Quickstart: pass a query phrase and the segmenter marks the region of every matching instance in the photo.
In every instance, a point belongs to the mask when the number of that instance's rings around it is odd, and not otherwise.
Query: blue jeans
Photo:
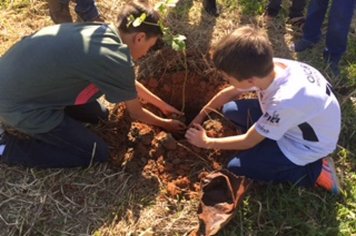
[[[291,162],[281,151],[276,141],[267,138],[254,147],[250,149],[242,151],[236,154],[228,164],[228,170],[236,174],[248,177],[252,179],[263,181],[270,181],[276,183],[289,183],[297,185],[295,186],[313,187],[321,171],[322,165],[322,161],[321,159],[315,162],[302,166],[297,165]],[[240,127],[244,128],[246,130],[254,123],[257,121],[262,114],[258,100],[252,99],[250,100],[241,100],[230,102],[224,105],[223,110],[224,116]]]
[[[103,162],[107,160],[109,156],[109,152],[108,147],[104,140],[88,129],[80,122],[75,119],[80,119],[86,122],[93,122],[98,121],[98,118],[104,118],[108,116],[108,111],[100,106],[97,102],[84,105],[68,107],[65,111],[65,116],[63,120],[58,126],[46,133],[36,134],[27,139],[20,138],[16,136],[6,133],[5,138],[6,147],[1,160],[10,165],[22,165],[28,167],[51,168],[86,167],[92,163],[99,162]]]
[[[75,0],[76,3],[75,12],[80,16],[83,21],[90,21],[94,19],[100,15],[96,6],[95,0]],[[61,2],[68,5],[70,0],[60,0]]]
[[[292,0],[292,4],[289,10],[289,16],[290,18],[299,17],[303,16],[304,9],[306,4],[306,0]],[[267,6],[267,12],[268,12],[270,16],[277,16],[281,8],[281,4],[282,0],[270,0]]]
[[[326,50],[330,58],[333,62],[337,64],[340,60],[343,54],[346,50],[347,44],[347,38],[355,6],[356,0],[342,0],[338,1],[334,0],[331,5],[329,17],[328,22],[328,27],[326,35]],[[305,23],[304,28],[304,32],[303,39],[316,43],[320,40],[321,34],[321,27],[325,17],[328,8],[329,0],[312,0],[309,6]]]

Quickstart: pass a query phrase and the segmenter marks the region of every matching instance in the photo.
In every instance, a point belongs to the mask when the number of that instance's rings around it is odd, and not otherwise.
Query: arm
[[[207,115],[213,110],[219,109],[222,106],[226,103],[230,101],[239,94],[242,92],[233,86],[230,86],[223,89],[219,92],[203,107],[199,113],[193,120],[190,125],[197,124],[201,124]]]
[[[165,119],[158,116],[157,116],[141,106],[141,104],[137,98],[134,99],[129,101],[126,101],[125,103],[128,111],[131,117],[131,118],[139,120],[147,123],[153,125],[161,127],[169,131],[176,132],[182,131],[185,129],[185,125],[179,121],[172,119]]]
[[[137,92],[139,97],[145,101],[155,106],[161,110],[165,115],[168,115],[172,113],[175,113],[179,115],[183,115],[183,113],[179,111],[175,108],[165,102],[146,88],[144,85],[137,81],[136,82],[136,86]]]
[[[230,150],[244,150],[252,148],[265,139],[266,138],[257,132],[254,125],[244,134],[226,137],[218,138],[212,138],[207,136],[205,131],[203,127],[199,125],[195,125],[195,127],[189,128],[185,136],[187,138],[188,142],[196,146],[203,148]]]

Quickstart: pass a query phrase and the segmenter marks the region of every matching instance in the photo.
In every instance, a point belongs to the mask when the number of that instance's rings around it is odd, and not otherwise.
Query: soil
[[[112,149],[112,161],[113,165],[124,168],[129,172],[134,174],[139,173],[143,175],[147,178],[156,178],[164,187],[163,193],[173,198],[182,197],[189,199],[198,197],[200,188],[200,179],[208,172],[221,169],[226,163],[233,153],[224,151],[200,149],[191,145],[184,139],[184,135],[180,134],[170,134],[159,128],[135,121],[131,121],[129,117],[126,113],[124,105],[120,104],[111,109],[111,114],[109,122],[99,129],[103,136],[110,145]],[[210,79],[191,73],[187,76],[185,96],[185,116],[183,119],[187,125],[194,118],[204,104],[208,101],[221,89],[226,86],[226,82],[220,79]],[[153,78],[147,79],[141,82],[153,92],[178,109],[182,108],[183,100],[183,88],[185,73],[182,72],[172,74],[168,74],[159,79]],[[208,136],[215,137],[219,137],[236,134],[237,130],[231,123],[223,118],[221,114],[212,112],[203,124]],[[157,114],[162,116],[158,109],[146,104],[146,107]]]

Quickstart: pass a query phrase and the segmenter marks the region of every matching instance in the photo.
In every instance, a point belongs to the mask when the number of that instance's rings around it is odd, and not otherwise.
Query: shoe
[[[79,15],[77,15],[77,21],[76,21],[77,23],[90,22],[105,23],[105,20],[103,16],[99,15],[96,16],[90,19],[86,20],[85,20]]]
[[[324,157],[322,161],[322,169],[320,174],[316,182],[316,185],[325,189],[331,192],[336,195],[340,193],[340,186],[338,178],[336,174],[336,172],[333,160],[331,157]]]
[[[211,15],[216,17],[219,16],[219,11],[217,7],[216,0],[203,0],[203,6],[207,13],[209,13]]]
[[[48,4],[50,16],[52,20],[55,24],[59,24],[64,23],[73,22],[72,17],[70,13],[69,6],[68,4],[62,3],[58,0],[48,0]]]
[[[340,75],[340,70],[338,64],[331,63],[330,65],[330,69],[334,76],[337,77]]]
[[[274,19],[275,19],[276,16],[275,16],[271,14],[266,10],[263,14],[263,17],[265,21],[269,23],[270,22]]]
[[[332,56],[327,48],[325,48],[323,52],[323,56],[324,62],[328,65],[329,65],[331,71],[334,75],[335,76],[339,76],[340,74],[339,64],[340,58],[333,56]]]
[[[279,13],[279,9],[276,9],[269,7],[268,6],[263,15],[265,18],[269,18],[271,19],[277,17],[278,13]]]
[[[300,40],[294,44],[294,48],[295,52],[301,52],[311,48],[314,46],[314,43],[311,41],[304,39],[302,39]]]
[[[95,22],[104,23],[105,22],[105,18],[104,20],[103,16],[99,15],[93,19],[92,19],[89,21]]]
[[[298,16],[296,17],[291,17],[288,19],[288,23],[289,23],[293,26],[301,30],[302,30],[305,22],[305,17],[303,16]]]

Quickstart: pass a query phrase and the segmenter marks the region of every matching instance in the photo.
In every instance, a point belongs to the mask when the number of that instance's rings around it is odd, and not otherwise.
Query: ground
[[[116,143],[117,150],[112,152],[113,156],[112,161],[115,166],[123,167],[129,172],[135,173],[141,168],[146,177],[157,177],[166,189],[170,197],[184,197],[189,198],[198,196],[199,188],[199,175],[204,170],[208,171],[221,169],[224,163],[225,159],[232,155],[232,153],[200,149],[189,144],[185,139],[183,134],[168,133],[163,130],[138,122],[131,122],[128,117],[123,106],[118,106],[117,109],[113,109],[110,117],[114,120],[109,123],[119,124],[121,136],[117,135],[115,139],[110,135],[103,133],[103,137],[108,137],[107,142],[113,142],[112,146]],[[222,80],[212,80],[211,82],[194,74],[188,74],[188,80],[186,86],[185,116],[179,118],[188,124],[192,119],[199,112],[199,108],[203,106],[220,88],[227,83]],[[175,74],[168,74],[159,79],[151,78],[147,80],[146,86],[165,100],[176,107],[181,107],[183,102],[182,100],[183,84],[185,73],[177,73]],[[209,119],[204,123],[208,135],[212,137],[220,137],[235,134],[237,130],[232,123],[224,119],[222,115],[218,112],[211,115]],[[157,109],[147,106],[152,111],[162,115]],[[128,132],[121,132],[124,126]],[[122,120],[118,120],[117,117],[122,117]],[[199,97],[196,94],[204,95]],[[108,132],[112,133],[111,129]]]
[[[90,128],[104,138],[110,144],[111,158],[109,163],[92,166],[86,169],[58,170],[42,170],[6,166],[0,162],[0,235],[186,235],[199,224],[196,215],[200,192],[200,180],[207,172],[223,168],[234,153],[215,150],[205,150],[194,147],[187,143],[182,134],[170,134],[161,129],[130,119],[123,104],[106,104],[110,109],[110,120]],[[318,68],[336,88],[343,110],[343,131],[340,138],[338,150],[333,154],[345,193],[342,197],[335,197],[319,189],[301,189],[294,186],[254,183],[231,223],[222,231],[220,235],[355,235],[355,212],[356,181],[355,170],[355,100],[356,56],[352,52],[356,50],[354,27],[351,31],[349,48],[342,65],[342,79],[333,78],[321,60],[322,44],[304,54],[297,55],[289,49],[291,43],[301,35],[301,31],[288,23],[286,18],[289,1],[283,1],[283,9],[279,17],[268,23],[261,17],[266,1],[223,0],[218,1],[223,13],[217,18],[207,15],[202,8],[202,1],[180,1],[165,22],[175,31],[187,36],[186,69],[183,54],[174,52],[169,46],[151,53],[136,65],[137,79],[166,101],[185,113],[181,119],[188,123],[205,103],[219,90],[227,84],[214,69],[209,59],[209,50],[221,38],[240,24],[250,23],[266,29],[277,56],[302,60]],[[22,37],[52,23],[48,15],[46,0],[5,0],[0,6],[0,55]],[[220,111],[214,111],[204,124],[209,136],[219,137],[239,133],[238,129],[222,116]],[[97,0],[98,6],[108,22],[114,21],[116,13],[125,1],[113,0]],[[148,104],[144,106],[157,114],[162,115],[158,110]]]

